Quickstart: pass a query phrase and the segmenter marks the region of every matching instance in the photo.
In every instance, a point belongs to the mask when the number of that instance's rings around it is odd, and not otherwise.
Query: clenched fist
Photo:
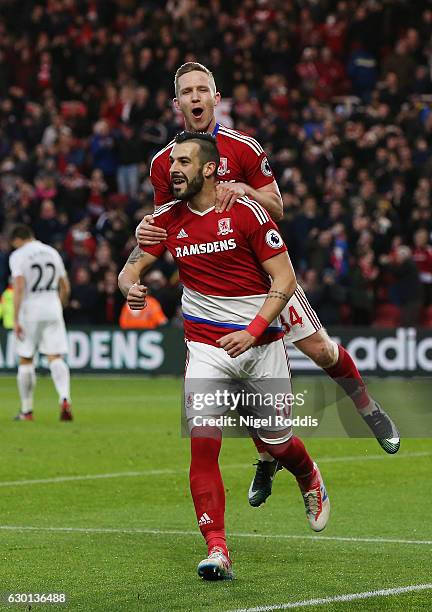
[[[140,310],[146,308],[146,302],[147,288],[144,286],[136,283],[130,287],[127,297],[127,302],[131,310]]]

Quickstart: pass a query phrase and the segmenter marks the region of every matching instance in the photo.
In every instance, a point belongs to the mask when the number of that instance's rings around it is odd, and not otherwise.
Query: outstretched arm
[[[254,320],[249,325],[247,329],[231,333],[224,336],[218,340],[218,344],[227,351],[232,358],[239,356],[255,344],[257,340],[266,330],[270,324],[281,312],[295,291],[297,284],[296,277],[288,253],[284,252],[277,255],[265,261],[261,264],[265,271],[269,274],[272,279],[272,283],[266,299]]]
[[[139,247],[135,247],[119,275],[118,280],[119,289],[127,300],[129,307],[133,310],[138,310],[143,309],[146,305],[145,299],[147,291],[145,286],[140,284],[140,276],[158,259],[154,256],[142,251]]]

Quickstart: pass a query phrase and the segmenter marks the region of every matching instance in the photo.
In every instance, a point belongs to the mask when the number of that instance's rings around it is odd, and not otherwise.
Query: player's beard
[[[187,184],[186,189],[181,193],[177,193],[176,190],[175,185],[173,185],[173,191],[174,195],[177,199],[184,200],[189,200],[201,191],[203,187],[204,181],[204,177],[202,173],[202,167],[195,177],[189,182],[187,178],[185,177]]]

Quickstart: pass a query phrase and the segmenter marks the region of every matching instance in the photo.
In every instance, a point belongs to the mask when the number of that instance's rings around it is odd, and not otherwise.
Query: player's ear
[[[173,98],[173,103],[174,107],[176,110],[180,110],[180,107],[179,102],[177,98]]]
[[[216,166],[215,162],[211,161],[208,161],[204,166],[204,171],[203,169],[204,176],[205,178],[209,178],[214,174],[216,170]]]
[[[215,106],[216,106],[220,103],[221,99],[221,95],[220,92],[216,92],[214,98],[215,102]]]

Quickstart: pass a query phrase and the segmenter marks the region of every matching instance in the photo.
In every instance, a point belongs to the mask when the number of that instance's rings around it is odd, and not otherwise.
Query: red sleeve
[[[260,188],[270,184],[275,180],[265,152],[261,152],[258,156],[248,145],[244,149],[242,157],[243,166],[246,178],[246,183],[254,189],[260,189]]]
[[[241,198],[245,202],[241,205],[240,214],[243,224],[244,231],[250,247],[260,262],[265,261],[283,252],[287,252],[287,248],[282,238],[276,225],[264,208],[256,202],[247,198]]]
[[[167,242],[163,241],[158,244],[154,245],[139,245],[140,249],[144,252],[154,256],[155,257],[160,258],[166,249],[166,243]],[[162,228],[167,230],[168,220],[168,213],[157,215],[157,213],[154,217],[154,225]]]
[[[173,200],[173,196],[171,190],[171,186],[169,178],[169,173],[168,160],[165,154],[163,154],[152,161],[150,172],[150,179],[154,189],[154,203],[156,207]]]

